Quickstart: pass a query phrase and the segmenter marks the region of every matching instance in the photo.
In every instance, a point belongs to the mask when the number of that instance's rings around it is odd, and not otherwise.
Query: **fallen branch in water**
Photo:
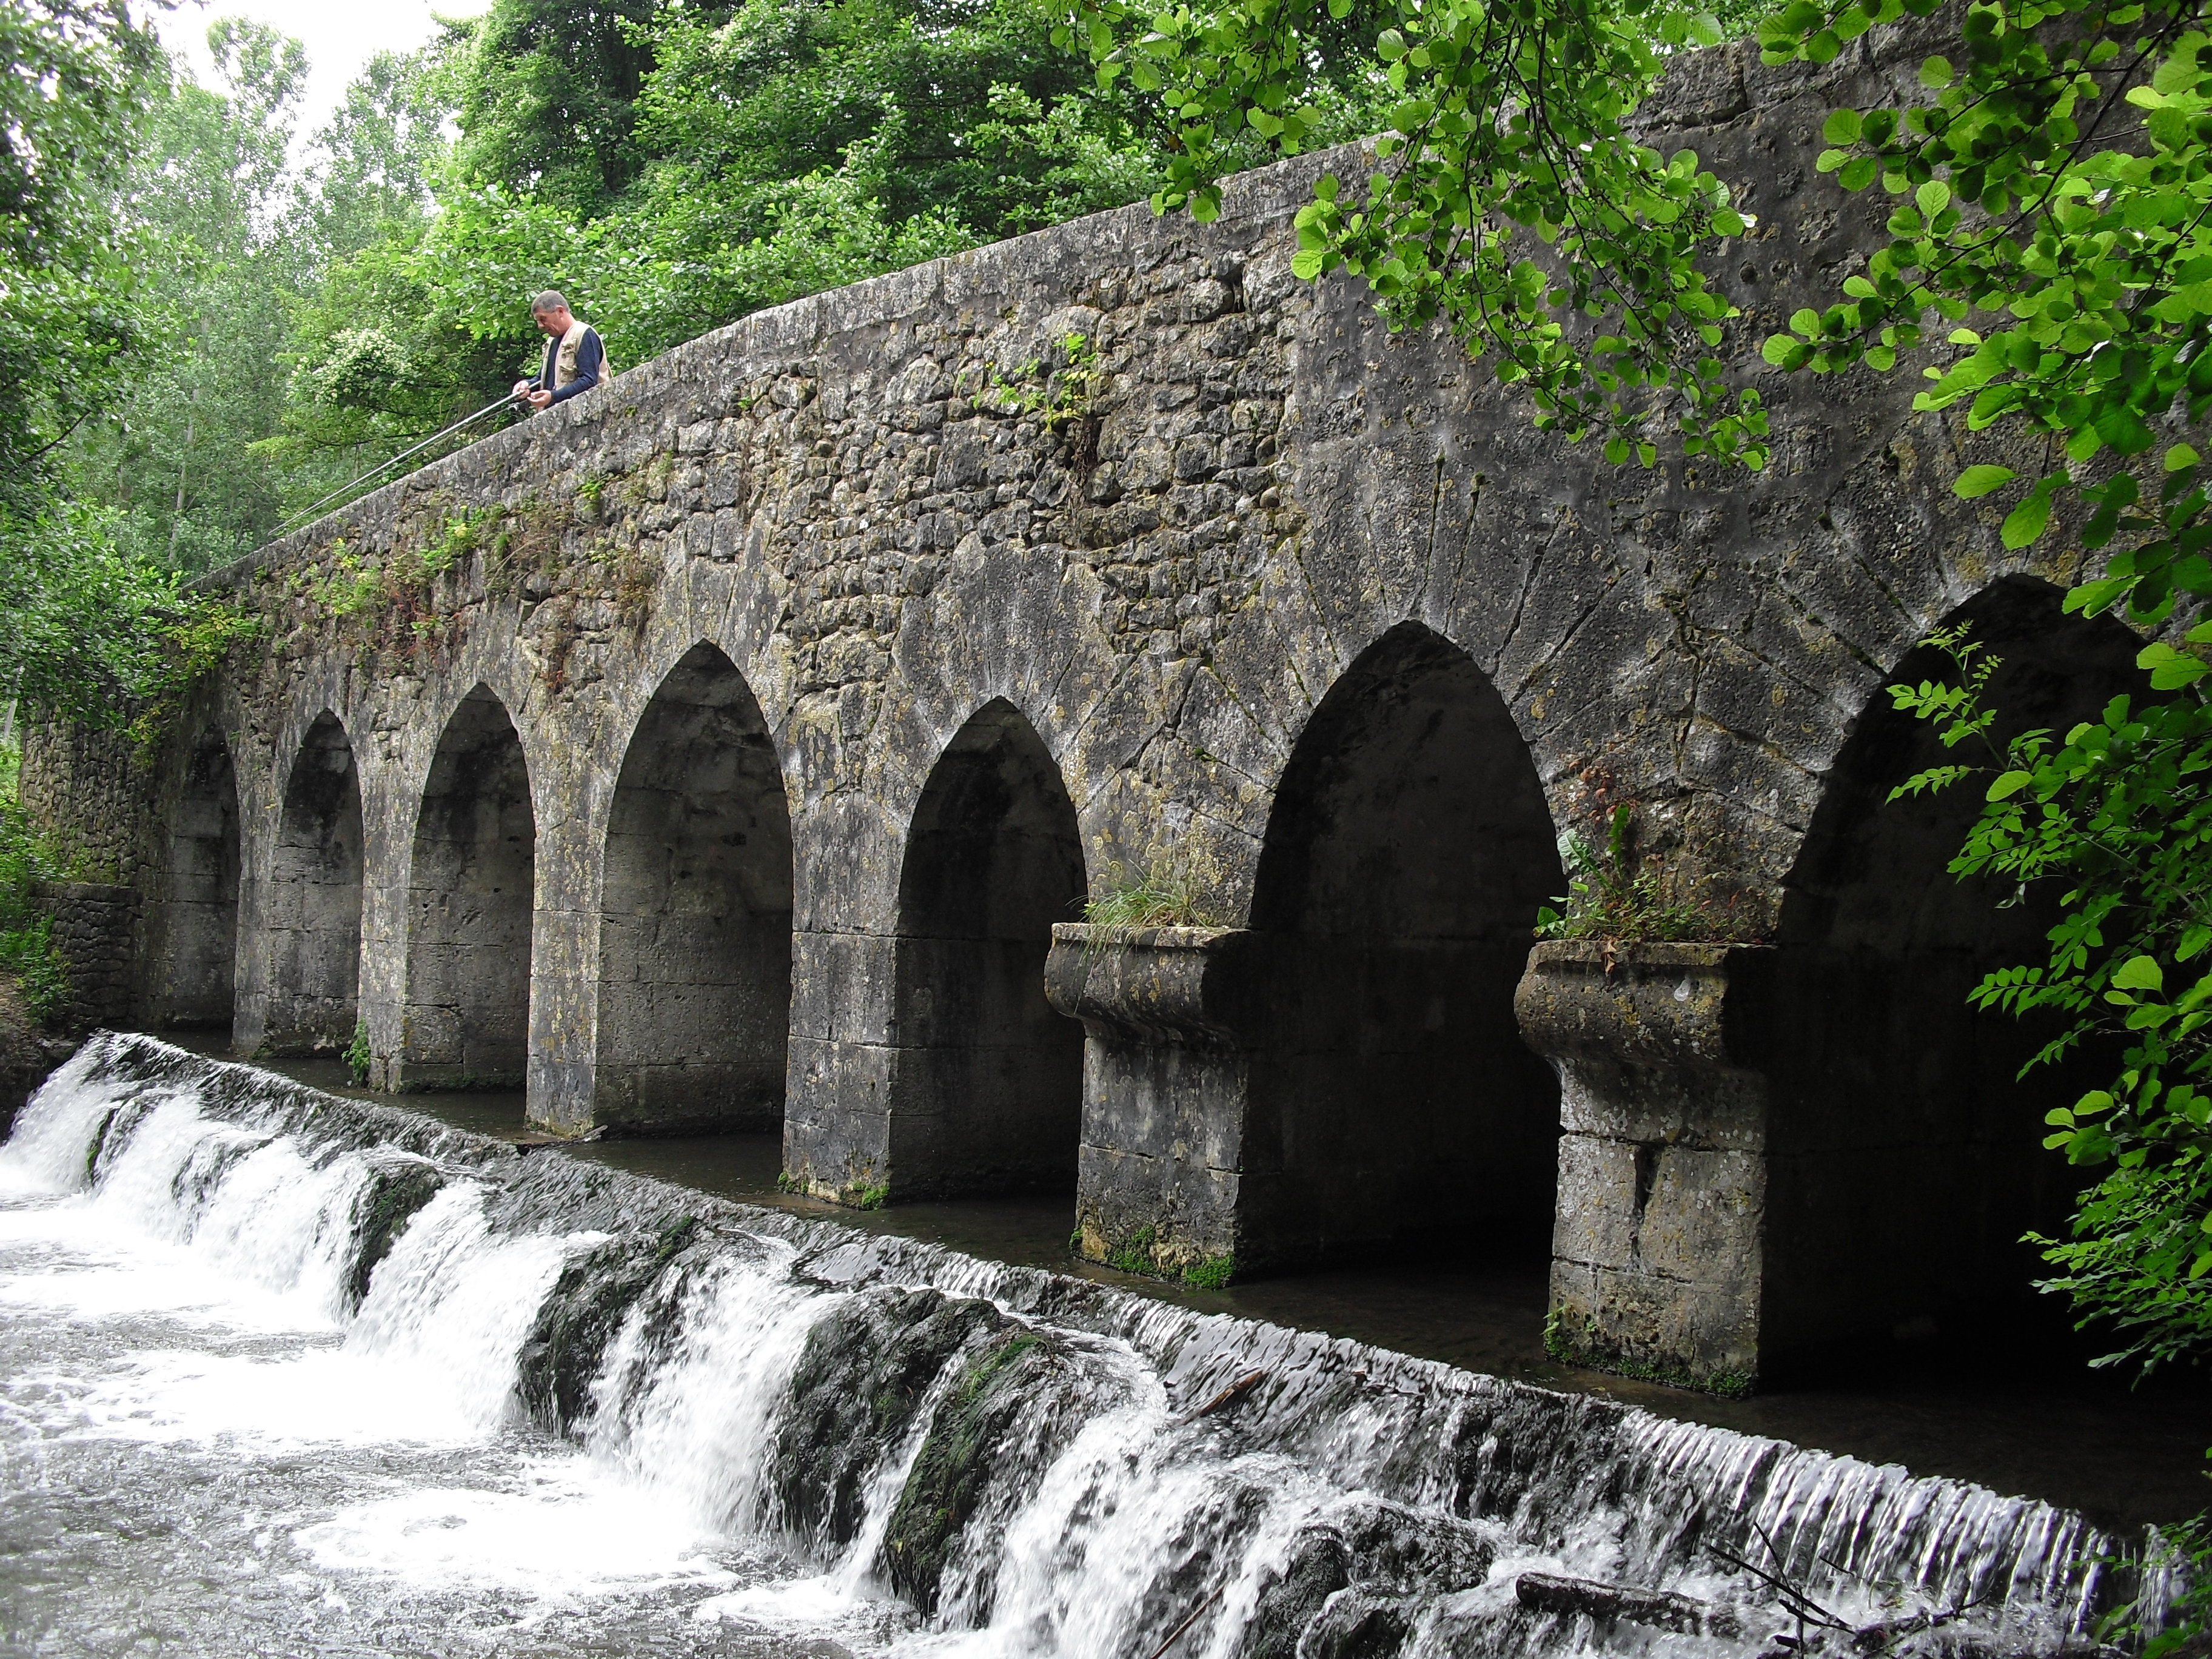
[[[1266,1374],[1263,1370],[1255,1370],[1224,1389],[1187,1418],[1186,1422],[1196,1421],[1236,1401],[1264,1380]]]
[[[1705,1547],[1722,1559],[1749,1573],[1777,1590],[1798,1624],[1796,1636],[1777,1635],[1765,1659],[1804,1655],[1819,1642],[1807,1638],[1808,1626],[1850,1637],[1853,1650],[1869,1659],[1881,1659],[1905,1638],[1941,1628],[1996,1600],[1992,1593],[1970,1598],[1964,1592],[1948,1609],[1927,1609],[1855,1626],[1817,1601],[1796,1584],[1708,1541]],[[1821,1557],[1822,1565],[1878,1589],[1882,1588],[1845,1565]],[[1784,1559],[1771,1536],[1754,1522],[1750,1524],[1778,1565]]]
[[[1148,1659],[1162,1659],[1184,1634],[1194,1626],[1200,1616],[1222,1595],[1222,1587],[1217,1586],[1185,1618],[1150,1656]]]
[[[1731,1610],[1674,1592],[1654,1591],[1534,1571],[1519,1575],[1515,1592],[1520,1605],[1534,1611],[1585,1614],[1595,1619],[1618,1619],[1677,1634],[1730,1638],[1741,1635],[1741,1623]]]

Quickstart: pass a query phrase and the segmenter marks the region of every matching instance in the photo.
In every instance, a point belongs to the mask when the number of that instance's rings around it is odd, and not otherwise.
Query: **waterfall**
[[[1859,1626],[1903,1620],[1900,1651],[2048,1653],[2082,1643],[2113,1542],[2051,1506],[1249,1321],[1196,1314],[1101,1285],[708,1197],[549,1152],[532,1153],[131,1036],[98,1035],[26,1107],[0,1159],[0,1201],[46,1206],[82,1237],[143,1237],[181,1277],[130,1291],[177,1312],[211,1285],[297,1337],[281,1365],[251,1353],[134,1360],[176,1366],[179,1435],[296,1435],[302,1442],[497,1447],[524,1474],[497,1489],[462,1480],[396,1490],[295,1528],[303,1558],[336,1572],[416,1576],[571,1604],[598,1585],[651,1583],[693,1627],[830,1632],[849,1650],[1149,1659],[1170,1639],[1188,1659],[1324,1659],[1601,1653],[1778,1654],[1798,1628],[1778,1581]],[[89,1389],[88,1421],[121,1383]]]

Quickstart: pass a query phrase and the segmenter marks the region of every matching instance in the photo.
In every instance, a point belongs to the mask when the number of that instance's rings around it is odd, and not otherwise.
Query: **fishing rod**
[[[520,400],[519,394],[509,394],[392,457],[337,489],[324,496],[287,522],[279,533],[287,533],[312,519],[321,509],[399,462],[482,419]]]

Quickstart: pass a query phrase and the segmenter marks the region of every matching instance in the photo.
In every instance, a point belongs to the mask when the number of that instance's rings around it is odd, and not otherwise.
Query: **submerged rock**
[[[1016,1427],[1026,1413],[1051,1413],[1053,1389],[1064,1356],[1059,1341],[1033,1329],[1012,1330],[971,1358],[952,1391],[937,1407],[928,1433],[902,1490],[884,1545],[884,1570],[895,1590],[926,1613],[935,1612],[946,1570],[961,1547],[963,1534],[1003,1465],[1016,1462],[1027,1469],[1043,1468],[1038,1447],[1021,1445]]]
[[[632,1307],[697,1237],[701,1224],[687,1213],[668,1219],[653,1234],[625,1234],[568,1261],[541,1304],[535,1322],[518,1356],[517,1395],[533,1420],[550,1432],[574,1436],[581,1430],[594,1409],[593,1386],[603,1369],[607,1350]]]
[[[445,1178],[436,1167],[418,1158],[406,1158],[380,1159],[357,1196],[352,1217],[352,1261],[343,1285],[346,1311],[356,1312],[367,1298],[375,1268],[388,1256],[398,1238],[415,1216],[444,1187]]]
[[[879,1462],[907,1434],[933,1383],[953,1359],[981,1334],[1002,1328],[1010,1322],[990,1303],[975,1298],[952,1298],[935,1291],[884,1288],[860,1293],[812,1328],[791,1382],[790,1402],[778,1425],[770,1476],[774,1500],[787,1525],[823,1546],[843,1545],[856,1534],[862,1519],[865,1482]]]

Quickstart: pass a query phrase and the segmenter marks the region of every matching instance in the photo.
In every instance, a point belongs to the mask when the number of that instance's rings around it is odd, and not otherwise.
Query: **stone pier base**
[[[1055,1010],[1083,1022],[1086,1033],[1078,1200],[1080,1249],[1087,1259],[1224,1283],[1249,1241],[1241,1214],[1243,1138],[1249,1076],[1249,1041],[1257,936],[1243,931],[1173,927],[1115,931],[1056,924],[1046,971],[1047,994]]]
[[[1515,1005],[1525,1040],[1554,1063],[1561,1078],[1563,1124],[1548,1330],[1554,1354],[1570,1362],[1721,1393],[1747,1392],[1759,1370],[1767,1079],[1749,1060],[1770,950],[1696,944],[1614,946],[1577,941],[1539,944],[1519,987]]]

